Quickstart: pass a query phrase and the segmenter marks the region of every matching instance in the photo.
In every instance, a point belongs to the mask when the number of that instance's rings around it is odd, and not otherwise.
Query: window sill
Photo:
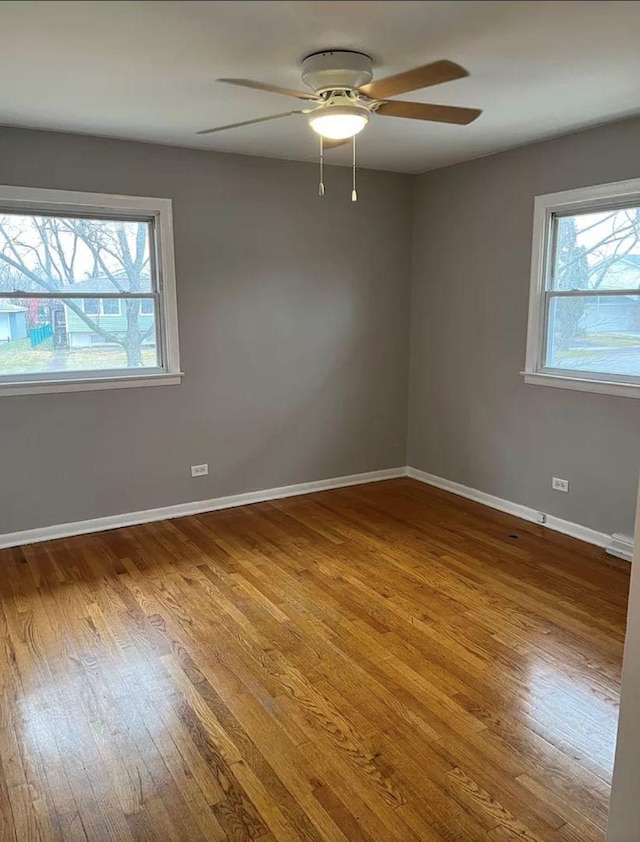
[[[180,385],[183,376],[183,372],[173,373],[162,372],[154,374],[84,378],[51,380],[45,381],[21,381],[0,383],[0,397],[65,392],[88,391],[170,385]]]
[[[584,378],[567,377],[559,375],[525,371],[521,373],[526,384],[556,388],[611,395],[621,397],[640,398],[640,384],[595,380]]]

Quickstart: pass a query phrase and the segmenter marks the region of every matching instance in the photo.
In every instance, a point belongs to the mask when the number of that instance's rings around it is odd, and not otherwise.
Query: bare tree
[[[632,253],[640,240],[640,207],[613,211],[603,218],[598,217],[591,225],[578,230],[575,221],[576,217],[565,217],[560,219],[556,257],[556,289],[583,289],[594,290],[600,288],[608,272]],[[584,235],[597,228],[605,229],[604,233],[588,245],[578,245],[578,235],[584,240]],[[606,229],[610,223],[610,231]]]
[[[40,290],[63,295],[73,291],[79,281],[98,280],[94,291],[124,292],[139,293],[148,289],[149,275],[147,224],[112,220],[105,224],[98,224],[93,220],[52,217],[20,217],[18,223],[15,216],[0,215],[0,283],[3,287],[32,294]],[[140,299],[124,299],[126,328],[123,332],[108,331],[96,318],[84,311],[80,300],[67,298],[63,303],[94,332],[103,337],[105,341],[121,346],[126,351],[128,368],[143,366],[142,344],[154,331],[153,325],[143,331],[140,326]],[[90,289],[85,297],[92,298]]]
[[[575,216],[562,217],[558,224],[558,234],[556,244],[554,281],[556,290],[600,290],[608,273],[635,251],[640,239],[640,207],[613,211],[604,216],[598,215],[592,223],[578,230]],[[579,297],[563,300],[555,321],[554,342],[559,348],[563,348],[579,334],[587,299]],[[593,235],[592,240],[587,236],[590,231]]]

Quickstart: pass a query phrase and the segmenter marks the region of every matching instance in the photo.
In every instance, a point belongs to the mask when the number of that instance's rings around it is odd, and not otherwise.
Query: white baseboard
[[[476,489],[413,468],[407,467],[407,476],[429,485],[434,486],[533,523],[537,523],[539,512],[529,507],[506,500]],[[545,523],[540,525],[606,549],[607,553],[631,562],[633,551],[633,539],[616,533],[611,535],[547,514]]]
[[[407,476],[536,524],[538,512],[530,507],[515,503],[411,467],[399,467],[262,490],[157,508],[32,529],[0,535],[0,549],[151,522],[169,519],[317,492]],[[616,533],[609,535],[547,514],[546,522],[543,526],[604,548],[609,554],[630,561],[633,553],[633,538]]]
[[[613,533],[610,537],[610,541],[607,547],[607,552],[612,555],[625,560],[632,561],[633,549],[634,541],[632,537],[626,536],[619,533]]]
[[[123,527],[133,525],[169,519],[311,493],[407,476],[407,467],[398,467],[346,476],[215,498],[207,500],[190,502],[164,507],[32,529],[0,535],[0,549]]]

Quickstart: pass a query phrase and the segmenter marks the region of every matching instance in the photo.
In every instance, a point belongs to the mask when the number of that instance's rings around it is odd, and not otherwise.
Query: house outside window
[[[536,197],[534,215],[534,229],[527,355],[524,376],[526,383],[640,398],[640,179]]]
[[[0,187],[0,394],[23,394],[58,391],[180,383],[171,208],[170,200],[9,187]]]

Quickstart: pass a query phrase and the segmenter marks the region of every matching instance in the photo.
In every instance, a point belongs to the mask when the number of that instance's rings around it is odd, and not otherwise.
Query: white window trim
[[[627,397],[640,398],[640,378],[593,374],[579,371],[574,375],[565,370],[544,368],[545,309],[545,292],[547,285],[547,276],[550,269],[547,258],[551,250],[552,222],[554,213],[575,212],[603,209],[624,201],[640,204],[640,179],[624,181],[536,196],[534,206],[531,276],[525,369],[521,372],[525,383],[542,386]]]
[[[106,194],[11,186],[0,186],[0,208],[9,211],[31,211],[35,213],[82,213],[134,219],[154,220],[155,254],[158,277],[158,290],[159,320],[158,339],[162,346],[162,367],[141,370],[131,373],[121,369],[115,370],[69,372],[68,376],[60,373],[10,376],[4,378],[0,384],[0,396],[20,395],[127,388],[142,386],[175,385],[180,383],[183,376],[180,368],[172,210],[171,199]]]

